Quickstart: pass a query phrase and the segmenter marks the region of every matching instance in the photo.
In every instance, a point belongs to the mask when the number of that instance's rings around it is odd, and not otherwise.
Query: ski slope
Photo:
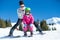
[[[43,35],[39,34],[38,30],[37,33],[35,30],[34,33],[33,37],[23,37],[15,38],[11,38],[7,37],[7,38],[4,37],[8,35],[11,28],[12,27],[4,28],[0,28],[0,40],[60,40],[60,29],[60,25],[54,25],[57,26],[56,28],[58,29],[55,31],[44,31],[42,32],[46,34]],[[19,35],[22,36],[23,36],[23,31],[21,31],[15,30],[13,34],[15,36]],[[31,35],[29,34],[31,33],[27,32],[28,35]],[[59,26],[59,27],[58,27],[58,26]]]

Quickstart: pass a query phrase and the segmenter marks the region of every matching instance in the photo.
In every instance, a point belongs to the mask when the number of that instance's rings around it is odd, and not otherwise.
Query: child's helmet
[[[30,11],[32,9],[28,8],[25,8],[25,11]]]

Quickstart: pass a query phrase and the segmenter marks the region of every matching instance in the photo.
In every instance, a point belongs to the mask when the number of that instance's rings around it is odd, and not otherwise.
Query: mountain
[[[52,17],[52,18],[46,20],[47,24],[52,23],[58,24],[56,23],[60,24],[60,18],[56,17]]]

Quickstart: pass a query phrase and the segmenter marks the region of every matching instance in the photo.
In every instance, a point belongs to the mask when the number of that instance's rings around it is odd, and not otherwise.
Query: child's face
[[[30,11],[25,11],[26,14],[30,14]]]

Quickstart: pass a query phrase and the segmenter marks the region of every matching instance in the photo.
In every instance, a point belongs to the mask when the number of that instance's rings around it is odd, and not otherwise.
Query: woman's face
[[[24,10],[24,6],[25,7],[23,3],[21,6],[20,4],[21,10]]]
[[[21,8],[25,7],[24,6],[24,4],[20,5]]]

